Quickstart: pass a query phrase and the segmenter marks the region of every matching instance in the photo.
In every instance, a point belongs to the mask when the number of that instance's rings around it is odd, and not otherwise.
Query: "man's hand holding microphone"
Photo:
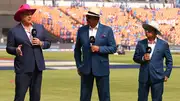
[[[37,38],[33,38],[32,43],[32,45],[38,45],[42,46],[44,44]]]
[[[95,41],[95,37],[94,36],[90,36],[90,41],[91,51],[94,52],[99,52],[99,46],[94,45]]]
[[[32,45],[37,45],[42,46],[44,44],[36,37],[37,35],[37,30],[36,29],[32,29],[32,37],[33,35]]]
[[[43,42],[42,42],[36,37],[37,35],[37,30],[36,29],[32,29],[31,33],[33,37],[32,41],[32,45],[36,45],[43,46]],[[21,44],[16,48],[16,52],[18,56],[23,56],[22,50],[21,49],[23,45]]]
[[[149,61],[150,59],[150,54],[152,50],[151,47],[147,47],[146,49],[146,53],[144,54],[143,59],[145,61]]]

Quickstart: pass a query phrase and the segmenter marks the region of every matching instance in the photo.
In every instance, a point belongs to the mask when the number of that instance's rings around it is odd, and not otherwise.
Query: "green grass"
[[[73,52],[44,52],[44,56],[46,60],[60,60],[67,61],[65,60],[70,61],[74,61],[74,57]],[[134,61],[132,60],[134,52],[126,52],[126,55],[110,55],[110,62],[123,63],[127,63],[134,64]],[[180,61],[179,63],[180,59],[180,54],[174,53],[172,54],[173,58],[173,62],[174,66],[180,66]],[[4,51],[0,51],[0,58],[13,58],[13,56],[8,54]]]
[[[76,70],[46,70],[43,75],[42,94],[42,100],[40,101],[79,101],[80,77],[77,75]],[[137,101],[138,80],[138,69],[112,69],[111,72],[110,76],[111,96],[111,100],[114,101]],[[178,79],[179,75],[180,69],[173,69],[171,77],[165,84],[165,91],[163,97],[164,101],[180,101],[180,88],[179,83],[180,85],[180,80]],[[9,70],[7,71],[0,71],[0,82],[1,80],[0,87],[0,101],[13,101],[14,91],[14,83],[9,82],[14,79],[14,72]],[[96,86],[93,88],[92,101],[98,101],[97,91]],[[28,101],[29,94],[27,92],[26,100],[24,101]],[[150,98],[149,101],[151,101]]]
[[[76,70],[48,70],[44,72],[43,76],[42,95],[42,100],[40,101],[79,101],[79,97],[80,91],[79,93],[80,85],[80,79],[76,72]],[[112,69],[111,72],[110,80],[111,92],[111,100],[114,101],[135,101],[137,100],[138,80],[138,69]],[[14,96],[14,83],[10,81],[14,80],[14,72],[12,71],[0,71],[0,101],[12,101]],[[179,88],[180,80],[178,79],[179,75],[180,69],[178,69],[174,68],[170,79],[165,85],[164,100],[162,101],[179,101],[180,97],[180,86]],[[45,59],[48,60],[61,60],[74,61],[73,52],[44,52]],[[111,62],[124,63],[134,63],[132,59],[134,53],[128,51],[126,55],[110,55],[110,60]],[[3,51],[0,51],[0,59],[5,58],[12,59],[13,57],[14,56],[10,55]],[[180,55],[178,54],[173,54],[174,64],[180,66]],[[92,97],[92,101],[98,101],[97,90],[95,86],[94,88]],[[29,97],[27,93],[26,100],[24,101],[28,101]]]

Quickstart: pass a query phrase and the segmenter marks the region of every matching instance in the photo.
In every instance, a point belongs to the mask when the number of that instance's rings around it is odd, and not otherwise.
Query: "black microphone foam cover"
[[[152,50],[151,47],[147,47],[146,49],[146,53],[151,53]]]
[[[31,33],[33,37],[33,38],[37,36],[37,30],[36,29],[32,29]]]
[[[94,36],[90,36],[90,43],[94,44],[95,42],[95,37]]]

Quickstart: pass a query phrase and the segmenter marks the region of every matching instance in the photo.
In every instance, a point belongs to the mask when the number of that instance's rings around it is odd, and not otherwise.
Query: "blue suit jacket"
[[[47,32],[43,26],[44,25],[34,24],[33,25],[33,29],[34,27],[37,31],[37,38],[44,42],[44,43],[43,47],[37,46],[32,46],[32,45],[22,25],[20,24],[18,24],[18,25],[11,29],[8,33],[7,44],[6,51],[10,54],[15,55],[14,64],[15,71],[16,73],[20,73],[33,72],[34,69],[37,64],[38,69],[41,71],[45,69],[45,64],[43,55],[42,48],[45,49],[50,48],[51,43],[47,40],[46,33]],[[18,56],[16,53],[16,47],[17,49],[18,45],[21,45],[22,43],[22,48],[21,48],[23,55],[24,56]]]
[[[98,76],[102,76],[109,75],[109,58],[108,54],[111,54],[116,52],[116,44],[114,39],[114,35],[112,30],[110,27],[103,25],[99,23],[99,24],[95,39],[95,45],[99,46],[100,48],[99,52],[93,53],[91,51],[89,37],[89,26],[87,25],[80,28],[79,29],[77,34],[77,38],[75,47],[74,52],[74,56],[76,63],[76,65],[80,72],[84,74],[88,74],[91,73],[91,69],[93,74],[93,75]]]
[[[155,48],[150,61],[149,62],[145,61],[142,60],[142,58],[146,52],[146,48],[148,47],[148,43],[147,39],[145,39],[141,41],[139,41],[136,47],[135,53],[133,59],[135,62],[140,64],[139,78],[139,82],[144,83],[145,83],[149,80],[147,79],[151,80],[152,83],[163,82],[165,76],[169,77],[171,73],[172,69],[172,67],[173,61],[172,63],[172,58],[169,47],[168,43],[158,38],[157,37],[157,42],[155,46]],[[164,72],[164,67],[163,63],[165,57],[166,61],[165,59],[166,69]]]

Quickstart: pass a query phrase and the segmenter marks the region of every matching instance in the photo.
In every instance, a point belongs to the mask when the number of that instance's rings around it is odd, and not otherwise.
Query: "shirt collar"
[[[21,24],[23,27],[25,31],[30,33],[33,28],[33,23],[31,23],[32,27],[31,25],[30,32],[27,30],[25,28],[22,22]]]
[[[152,42],[152,41],[151,41],[147,40],[149,41],[147,42],[152,44],[155,43],[154,44],[157,42],[157,38],[156,37],[154,41],[153,39],[153,41],[153,43]]]
[[[90,29],[94,29],[98,29],[99,25],[99,23],[97,23],[97,25],[93,28],[90,26]]]

